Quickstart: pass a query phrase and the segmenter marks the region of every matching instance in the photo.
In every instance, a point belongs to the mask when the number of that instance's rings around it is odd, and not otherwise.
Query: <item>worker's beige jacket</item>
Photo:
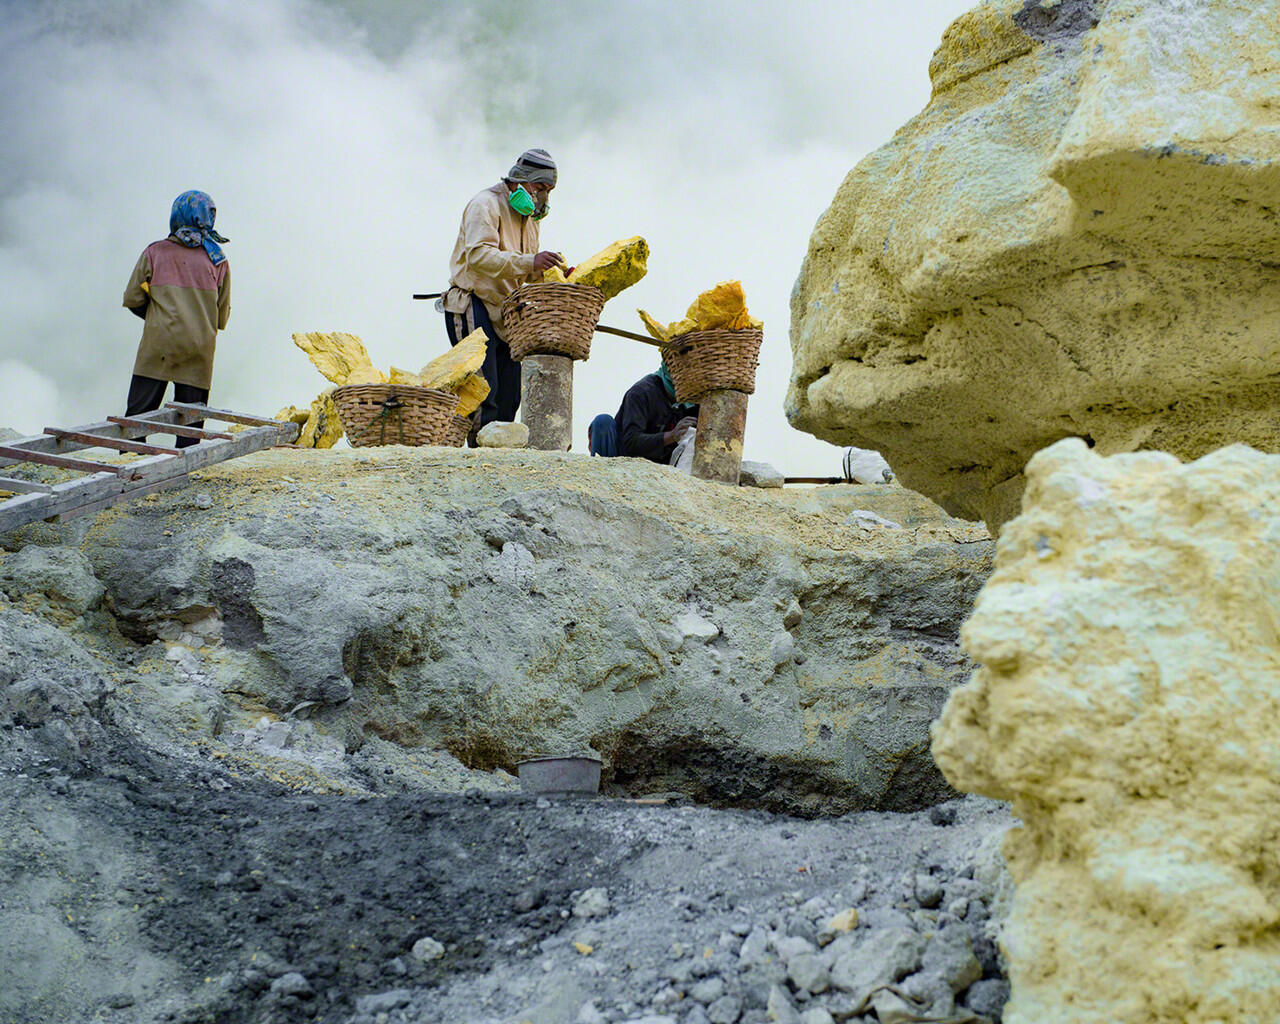
[[[520,215],[510,208],[506,183],[501,182],[475,195],[465,208],[450,265],[450,287],[442,300],[445,312],[464,314],[470,309],[470,294],[478,296],[484,304],[494,326],[501,334],[503,330],[500,308],[504,299],[520,285],[538,281],[542,277],[533,270],[534,257],[539,250],[539,223],[533,218]]]
[[[203,247],[188,248],[170,238],[150,244],[139,258],[123,295],[123,305],[130,309],[146,306],[145,321],[133,374],[209,390],[211,384],[217,331],[226,327],[230,311],[230,285],[229,262],[214,265]]]

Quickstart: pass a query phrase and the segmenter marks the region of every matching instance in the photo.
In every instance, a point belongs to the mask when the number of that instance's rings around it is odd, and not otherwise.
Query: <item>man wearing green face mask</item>
[[[521,155],[501,182],[475,195],[466,206],[450,264],[450,285],[441,302],[451,346],[477,329],[484,330],[489,340],[483,371],[491,392],[478,411],[475,430],[491,421],[514,421],[521,395],[521,371],[504,338],[501,311],[502,301],[521,284],[540,282],[546,269],[566,266],[560,253],[539,250],[540,223],[549,210],[549,195],[557,180],[556,164],[545,150],[531,148]]]

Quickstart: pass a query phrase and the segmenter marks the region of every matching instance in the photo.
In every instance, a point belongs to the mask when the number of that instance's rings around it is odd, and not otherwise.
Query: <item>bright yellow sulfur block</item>
[[[454,391],[466,380],[482,368],[487,349],[487,338],[482,330],[475,330],[447,352],[423,366],[419,373],[423,386],[445,390]]]
[[[320,394],[311,404],[309,416],[301,428],[296,444],[302,447],[329,449],[343,436],[344,432],[337,407],[332,398],[332,389],[328,389]]]
[[[688,309],[686,317],[696,323],[698,330],[728,329],[733,330],[761,325],[748,315],[742,284],[737,280],[718,283],[715,287],[701,294]]]
[[[418,374],[404,370],[393,365],[390,368],[390,383],[394,384],[410,386],[422,386],[422,377]]]
[[[643,309],[637,309],[637,313],[651,336],[660,341],[667,342],[670,337],[670,333],[667,327],[658,321],[653,316]]]
[[[374,371],[380,379],[352,381],[348,380],[354,372],[361,369],[373,369],[372,362],[359,336],[344,332],[302,332],[293,334],[293,342],[307,354],[313,363],[324,376],[337,385],[349,383],[384,383],[387,378],[378,371]]]
[[[490,392],[490,385],[480,372],[470,376],[456,388],[456,392],[459,396],[459,404],[456,410],[456,415],[463,416],[469,416],[477,409],[488,396]]]
[[[349,374],[344,383],[346,385],[377,385],[387,383],[388,379],[386,374],[376,367],[371,365],[366,367],[358,367]]]
[[[645,239],[639,235],[613,243],[608,247],[577,266],[567,279],[568,283],[578,283],[597,286],[603,292],[606,302],[644,277],[647,271],[649,248]]]
[[[562,269],[556,265],[544,271],[543,283],[566,283],[567,279]]]
[[[295,406],[291,405],[283,408],[275,414],[274,419],[286,422],[292,422],[300,425],[305,423],[310,415],[309,409],[301,409]]]
[[[645,310],[636,310],[651,335],[659,340],[664,341],[695,331],[715,330],[720,329],[735,330],[763,327],[762,321],[749,315],[740,281],[728,281],[717,284],[714,288],[700,294],[687,311],[685,318],[664,326]]]

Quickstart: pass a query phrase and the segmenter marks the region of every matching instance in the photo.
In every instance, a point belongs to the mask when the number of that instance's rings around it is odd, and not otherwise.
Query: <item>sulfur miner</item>
[[[500,182],[476,194],[465,207],[451,259],[449,287],[438,306],[443,311],[449,343],[454,346],[478,329],[489,339],[482,372],[490,388],[479,409],[478,427],[494,421],[514,421],[521,397],[521,365],[513,359],[503,333],[501,302],[520,285],[540,282],[548,269],[565,266],[561,254],[540,249],[540,223],[549,211],[549,196],[557,181],[557,165],[544,149],[529,149],[520,156]]]

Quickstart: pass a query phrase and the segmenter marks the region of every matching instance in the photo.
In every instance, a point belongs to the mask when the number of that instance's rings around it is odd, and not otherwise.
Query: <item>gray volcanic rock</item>
[[[199,474],[213,507],[197,512],[194,489],[156,495],[101,515],[90,530],[66,531],[94,567],[122,633],[159,654],[192,692],[223,703],[195,716],[211,732],[248,728],[263,715],[308,717],[307,728],[354,753],[373,740],[448,752],[471,769],[508,769],[528,754],[597,752],[606,761],[605,784],[632,793],[679,791],[701,800],[759,806],[807,814],[924,807],[952,795],[929,757],[928,725],[969,670],[955,636],[990,568],[991,543],[982,529],[948,518],[915,494],[890,486],[784,491],[718,488],[639,460],[590,460],[569,454],[391,447],[374,451],[271,451]],[[855,501],[903,524],[902,530],[852,531],[840,525]]]

